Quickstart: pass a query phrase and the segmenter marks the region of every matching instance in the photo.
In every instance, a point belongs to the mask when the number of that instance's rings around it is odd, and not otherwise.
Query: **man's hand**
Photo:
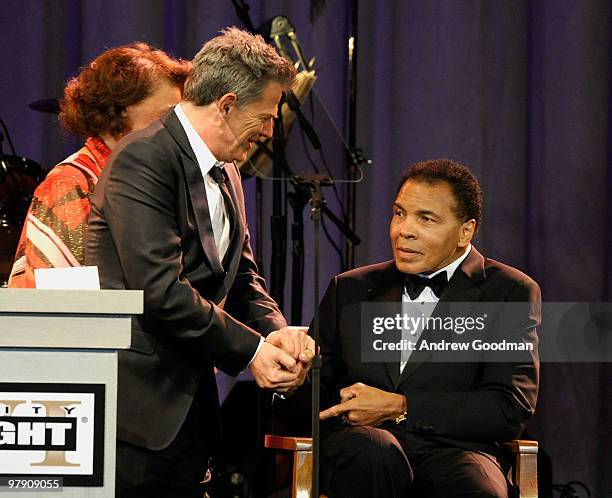
[[[307,335],[308,327],[289,326],[270,333],[265,340],[269,343],[281,349],[291,356],[297,361],[298,360],[310,362],[314,354],[314,342],[312,338]],[[299,357],[302,353],[306,353],[303,360]]]
[[[377,426],[388,420],[393,420],[407,411],[406,398],[402,395],[385,391],[361,383],[357,383],[340,390],[341,403],[320,412],[320,419],[325,420],[332,417],[341,416],[345,422],[352,425]]]
[[[296,362],[296,360],[280,349],[270,343],[264,342],[250,365],[250,369],[255,380],[260,388],[271,389],[281,392],[286,392],[300,385],[304,381],[301,377],[301,369]]]
[[[311,367],[315,349],[315,344],[313,339],[307,335],[307,327],[301,327],[289,326],[271,333],[265,338],[267,342],[281,349],[291,356],[297,361],[298,375],[298,382],[295,387],[302,385],[306,377],[307,373]]]

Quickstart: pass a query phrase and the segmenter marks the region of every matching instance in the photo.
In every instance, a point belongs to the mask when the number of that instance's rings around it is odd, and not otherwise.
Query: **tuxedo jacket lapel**
[[[401,307],[404,284],[404,275],[396,269],[395,262],[391,261],[388,269],[380,275],[377,280],[367,292],[367,298],[368,302],[381,302],[390,303],[397,306],[397,313],[401,313]],[[398,384],[400,376],[399,368],[400,353],[398,350],[397,355],[397,361],[390,362],[390,361],[385,362],[385,367],[390,381],[395,388]]]
[[[482,292],[476,284],[486,278],[484,266],[484,257],[473,246],[470,253],[460,266],[451,279],[448,285],[441,295],[440,302],[479,302],[482,298]]]
[[[432,313],[432,317],[440,317],[453,316],[458,313],[464,316],[469,316],[470,312],[482,298],[482,291],[475,285],[485,277],[484,266],[484,258],[473,246],[470,253],[457,270],[442,293],[439,300]],[[399,377],[399,385],[403,384],[424,362],[428,361],[435,352],[430,350],[415,350]],[[418,341],[435,339],[435,343],[442,340],[452,341],[454,331],[433,331],[425,329]],[[461,303],[459,307],[454,307],[452,303]]]
[[[182,150],[181,159],[189,195],[194,212],[196,225],[198,230],[201,246],[213,272],[218,275],[223,275],[224,271],[214,239],[208,202],[201,170],[198,164],[185,132],[173,110],[172,111],[163,118],[162,122]]]

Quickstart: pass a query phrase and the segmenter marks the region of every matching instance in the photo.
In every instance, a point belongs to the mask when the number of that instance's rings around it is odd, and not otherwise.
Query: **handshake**
[[[274,390],[278,392],[288,392],[302,385],[311,366],[315,348],[315,342],[307,333],[307,327],[301,327],[289,326],[270,333],[267,337],[252,361],[250,367],[253,376],[259,387]]]

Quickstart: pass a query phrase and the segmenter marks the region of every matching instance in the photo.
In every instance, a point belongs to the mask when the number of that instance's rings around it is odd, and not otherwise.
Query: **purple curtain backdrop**
[[[427,0],[362,0],[359,5],[358,143],[374,163],[357,189],[357,231],[363,242],[357,249],[357,265],[390,258],[387,230],[391,201],[400,172],[413,161],[446,156],[470,165],[483,185],[486,205],[484,223],[476,244],[486,255],[525,270],[541,284],[545,301],[608,301],[612,293],[611,54],[612,22],[610,4],[607,0]],[[226,25],[241,25],[230,0],[5,0],[0,7],[0,116],[8,126],[18,153],[49,167],[77,148],[80,140],[62,136],[55,117],[28,110],[28,102],[60,95],[66,80],[103,49],[136,40],[148,41],[180,57],[191,58],[201,45]],[[612,369],[609,364],[543,364],[540,403],[530,430],[552,457],[555,483],[576,479],[587,483],[594,496],[612,496],[610,420]],[[253,24],[276,15],[286,15],[293,21],[307,56],[317,58],[317,95],[342,135],[346,133],[347,63],[346,53],[350,0],[331,0],[321,16],[311,25],[309,1],[250,0]],[[304,320],[313,316],[311,226],[306,213],[306,264]],[[264,269],[269,273],[271,184],[264,182]],[[329,243],[323,241],[322,287],[341,267]],[[293,131],[289,141],[291,164],[295,171],[308,170],[298,132]],[[251,230],[255,229],[254,180],[245,179]],[[333,142],[330,123],[319,108],[314,116],[321,134]],[[342,175],[341,152],[327,157],[335,175]],[[330,206],[338,213],[338,204],[329,193]],[[285,310],[289,311],[289,292],[287,288]]]

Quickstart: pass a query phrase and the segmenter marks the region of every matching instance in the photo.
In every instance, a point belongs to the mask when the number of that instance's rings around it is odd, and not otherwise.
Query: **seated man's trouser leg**
[[[508,498],[508,484],[505,475],[494,456],[451,446],[439,444],[420,451],[408,452],[409,458],[414,470],[415,480],[410,496],[420,498],[471,497]]]
[[[328,433],[323,437],[321,449],[321,490],[330,497],[347,498],[398,498],[408,496],[412,480],[412,472],[407,458],[399,442],[389,431],[365,426],[346,426]]]
[[[422,498],[475,497],[508,498],[507,480],[494,457],[428,440],[411,434],[403,435],[400,427],[391,428],[395,434],[383,429],[354,426],[346,426],[324,435],[322,444],[321,463],[321,489],[332,498],[367,497],[401,497]]]

